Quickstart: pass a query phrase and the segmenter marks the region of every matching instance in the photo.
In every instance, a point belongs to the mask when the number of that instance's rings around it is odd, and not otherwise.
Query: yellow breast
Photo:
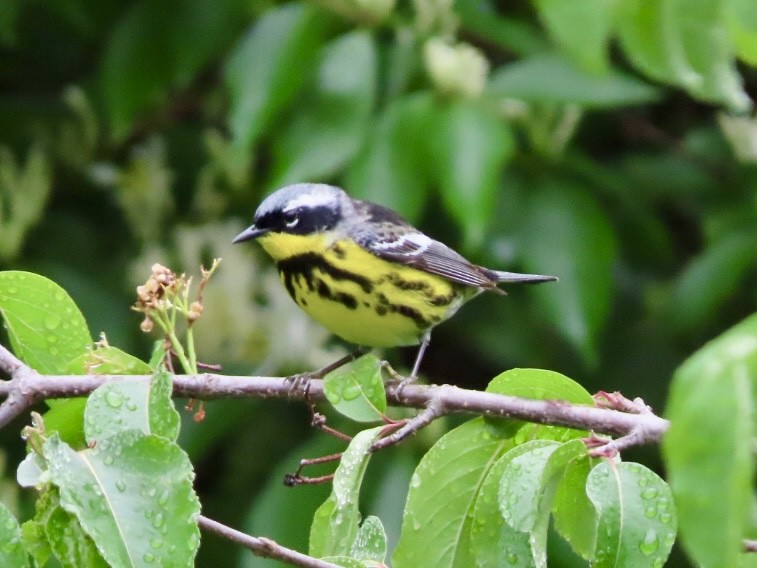
[[[337,240],[333,234],[299,235],[268,233],[258,239],[265,250],[277,263],[283,283],[296,303],[313,318],[336,335],[351,343],[374,347],[386,347],[417,344],[429,329],[453,315],[464,301],[479,293],[476,289],[455,284],[441,277],[413,268],[386,261],[370,253],[351,240]]]

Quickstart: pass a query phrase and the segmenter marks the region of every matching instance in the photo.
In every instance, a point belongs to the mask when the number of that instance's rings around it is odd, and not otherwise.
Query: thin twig
[[[339,461],[343,454],[339,452],[315,458],[305,458],[301,459],[295,472],[285,474],[284,479],[284,485],[291,487],[302,484],[318,484],[323,483],[333,478],[333,474],[330,474],[316,477],[304,476],[301,473],[304,468],[317,465]]]
[[[600,457],[613,458],[627,448],[656,441],[654,432],[647,431],[645,422],[639,421],[627,434],[615,439],[606,439],[593,435],[585,440],[587,447],[591,448],[589,453],[593,457]],[[625,413],[643,416],[655,416],[651,408],[640,398],[630,400],[619,392],[609,393],[601,391],[594,396],[599,407],[614,409]]]
[[[378,440],[371,447],[371,451],[375,452],[392,445],[398,444],[406,438],[428,425],[434,420],[446,414],[447,410],[440,398],[435,398],[428,403],[427,407],[412,418],[406,421],[403,426],[393,433]]]
[[[617,391],[610,393],[603,391],[599,391],[593,397],[597,405],[602,408],[608,408],[628,413],[643,414],[648,414],[652,413],[651,409],[640,397],[632,400],[627,398],[621,393]]]
[[[282,546],[270,539],[262,537],[254,537],[232,528],[207,517],[200,515],[197,519],[199,527],[206,531],[214,533],[224,538],[251,550],[255,555],[268,558],[273,558],[297,566],[308,568],[339,568],[337,565],[305,555],[299,552]]]

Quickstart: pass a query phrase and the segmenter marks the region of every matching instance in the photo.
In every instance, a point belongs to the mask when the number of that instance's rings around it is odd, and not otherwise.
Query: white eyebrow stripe
[[[301,194],[297,197],[289,202],[283,210],[288,211],[302,207],[307,208],[314,208],[320,206],[331,205],[336,203],[333,193],[325,191],[317,191],[317,190]]]

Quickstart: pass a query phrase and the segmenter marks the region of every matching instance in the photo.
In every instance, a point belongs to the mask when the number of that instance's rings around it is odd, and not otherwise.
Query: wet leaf
[[[40,373],[53,375],[78,372],[71,368],[71,360],[85,353],[91,342],[91,338],[83,316],[70,296],[59,285],[44,277],[33,273],[17,271],[0,272],[0,309],[14,352],[20,359]]]
[[[92,443],[128,429],[137,429],[146,434],[152,434],[176,441],[179,432],[180,417],[174,406],[172,399],[172,376],[166,372],[155,373],[151,381],[139,380],[129,380],[109,382],[97,388],[88,399],[84,415],[86,440]]]
[[[316,512],[311,526],[309,554],[318,558],[330,556],[345,556],[350,554],[359,533],[359,496],[364,474],[371,456],[369,450],[384,427],[379,427],[362,431],[355,436],[342,456],[338,467],[334,475],[332,493]]]
[[[49,461],[51,481],[59,488],[61,506],[76,517],[111,566],[137,566],[150,563],[167,566],[186,566],[192,564],[199,544],[199,533],[196,522],[200,504],[192,488],[193,473],[191,464],[182,450],[169,440],[134,430],[127,430],[98,441],[95,447],[76,452],[54,435],[44,445],[45,458]]]
[[[664,438],[662,447],[669,478],[679,512],[681,541],[691,558],[703,566],[736,566],[746,529],[750,525],[751,503],[754,497],[753,479],[754,465],[751,447],[744,442],[753,438],[755,430],[755,378],[757,374],[757,315],[753,315],[704,346],[682,364],[673,376],[666,415],[671,421],[671,427]],[[696,431],[707,432],[706,436],[691,435]]]
[[[486,392],[490,392],[529,399],[563,401],[576,404],[594,405],[594,399],[582,386],[564,375],[553,371],[537,369],[511,369],[495,377],[486,388]],[[486,417],[485,419],[492,427],[510,435],[517,435],[516,440],[546,439],[560,441],[566,441],[573,438],[587,436],[587,432],[571,428],[531,423],[509,419]]]
[[[473,566],[475,561],[470,550],[471,526],[474,507],[481,485],[497,459],[512,446],[512,440],[492,435],[480,417],[462,425],[442,437],[424,456],[413,475],[404,514],[400,539],[392,558],[392,567],[397,568],[428,566],[443,568],[458,566]]]
[[[605,461],[593,469],[587,480],[585,491],[597,510],[597,541],[592,565],[598,568],[624,566],[656,568],[663,565],[669,554],[676,537],[676,515],[671,492],[665,481],[644,466],[634,463],[612,463]]]
[[[18,568],[24,568],[29,566],[29,558],[22,543],[21,532],[21,528],[16,518],[4,504],[0,503],[0,565]]]
[[[381,370],[381,363],[374,355],[366,355],[351,364],[340,368],[328,374],[324,379],[324,391],[327,398],[337,411],[351,419],[361,422],[373,422],[381,419],[386,409],[386,395]]]

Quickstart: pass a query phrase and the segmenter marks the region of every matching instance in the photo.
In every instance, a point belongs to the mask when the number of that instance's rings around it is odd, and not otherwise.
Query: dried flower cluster
[[[189,285],[185,275],[178,276],[169,269],[155,262],[151,268],[152,272],[145,284],[137,287],[137,301],[133,307],[134,310],[146,314],[140,326],[143,332],[150,332],[155,325],[151,316],[155,311],[164,311],[170,307],[172,300],[182,288]]]
[[[177,274],[163,265],[156,263],[151,266],[151,274],[145,284],[137,287],[137,300],[132,309],[145,315],[139,327],[146,333],[152,331],[156,323],[165,335],[165,352],[171,352],[177,356],[188,373],[196,373],[196,362],[191,327],[201,317],[204,308],[202,298],[204,289],[221,260],[216,258],[209,270],[201,268],[202,277],[198,286],[196,299],[189,301],[192,278],[182,274]],[[177,336],[177,325],[183,321],[187,325],[181,328],[186,330],[187,350],[182,347]]]

